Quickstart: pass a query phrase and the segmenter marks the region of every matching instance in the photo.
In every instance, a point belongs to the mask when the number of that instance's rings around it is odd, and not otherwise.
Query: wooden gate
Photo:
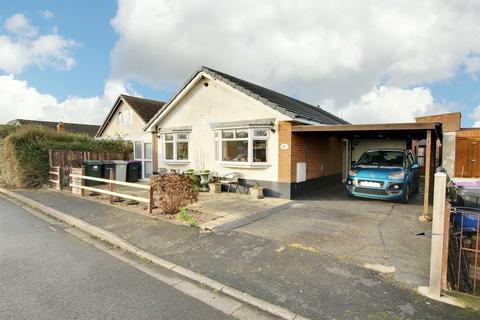
[[[455,176],[460,177],[480,177],[480,138],[469,138],[457,137],[456,142],[455,170]]]

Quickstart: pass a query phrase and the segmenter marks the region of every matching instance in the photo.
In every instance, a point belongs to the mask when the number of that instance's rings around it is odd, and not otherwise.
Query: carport
[[[361,145],[383,147],[403,147],[411,150],[417,155],[418,141],[426,140],[425,155],[425,162],[423,212],[424,216],[428,215],[429,198],[435,164],[437,145],[441,147],[442,135],[442,123],[394,123],[388,124],[331,125],[300,125],[290,124],[291,137],[289,142],[291,146],[289,151],[290,167],[291,197],[295,198],[300,193],[310,188],[322,189],[322,186],[329,186],[341,183],[351,166],[352,156],[355,157],[355,147]],[[280,129],[285,131],[285,125]],[[283,178],[282,171],[279,178]]]

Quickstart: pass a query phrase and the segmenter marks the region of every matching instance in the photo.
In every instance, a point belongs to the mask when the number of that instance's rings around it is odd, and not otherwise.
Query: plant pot
[[[209,183],[209,187],[210,193],[221,193],[221,184],[219,183]]]
[[[201,191],[205,192],[208,191],[207,187],[206,187],[209,181],[209,179],[210,173],[208,172],[204,173],[200,173],[198,174],[200,177],[200,183],[202,186]]]
[[[264,188],[262,187],[250,187],[249,190],[250,196],[255,199],[262,199],[264,198],[263,191]]]

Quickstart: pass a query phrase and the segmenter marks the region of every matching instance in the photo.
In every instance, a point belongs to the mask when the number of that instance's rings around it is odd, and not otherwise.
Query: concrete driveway
[[[349,199],[345,196],[343,190],[336,187],[314,200],[297,201],[289,208],[238,229],[240,231],[284,242],[291,246],[335,257],[340,260],[349,262],[366,267],[393,273],[396,279],[412,287],[428,284],[431,234],[431,224],[418,222],[418,216],[422,214],[423,207],[419,197],[408,204],[401,204],[375,200]]]

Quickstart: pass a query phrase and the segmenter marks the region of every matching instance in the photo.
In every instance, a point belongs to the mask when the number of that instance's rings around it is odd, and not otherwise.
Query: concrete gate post
[[[442,287],[442,271],[444,256],[445,227],[445,216],[446,212],[445,208],[447,175],[444,173],[436,173],[434,179],[434,189],[433,210],[432,219],[433,217],[432,228],[431,253],[429,293],[434,298],[440,298]]]

